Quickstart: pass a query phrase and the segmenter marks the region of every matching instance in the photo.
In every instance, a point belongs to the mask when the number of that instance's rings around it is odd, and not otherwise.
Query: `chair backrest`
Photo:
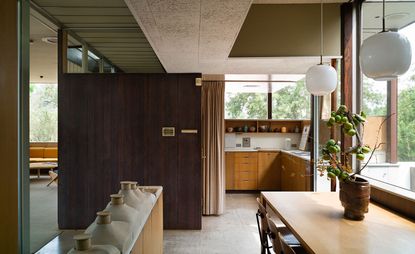
[[[282,253],[283,250],[278,235],[279,234],[278,229],[276,225],[272,220],[268,214],[267,213],[266,217],[268,225],[270,232],[270,237],[272,241],[272,245],[274,252],[278,254],[281,253]]]
[[[261,231],[262,236],[263,236],[269,231],[268,224],[266,216],[267,216],[267,212],[265,208],[262,204],[259,198],[257,196],[256,200],[258,204],[258,212],[261,218]]]
[[[279,231],[278,233],[278,237],[281,244],[282,249],[284,254],[296,254],[294,250],[286,243],[283,237]]]

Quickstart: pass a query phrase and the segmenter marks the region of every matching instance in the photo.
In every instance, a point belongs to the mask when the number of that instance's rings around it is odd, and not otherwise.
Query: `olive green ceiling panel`
[[[33,4],[42,9],[49,16],[61,24],[62,28],[66,29],[77,35],[92,48],[107,59],[113,64],[125,72],[156,73],[165,72],[163,67],[158,58],[138,24],[123,0],[32,0]]]
[[[318,56],[320,53],[320,4],[253,4],[250,9],[238,35],[229,56],[232,57],[280,57],[303,56]],[[340,56],[340,4],[335,4],[324,4],[324,55],[329,56]]]

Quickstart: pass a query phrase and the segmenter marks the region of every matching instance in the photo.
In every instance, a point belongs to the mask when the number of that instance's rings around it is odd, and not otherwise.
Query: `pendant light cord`
[[[385,0],[383,0],[383,10],[382,25],[382,32],[383,32],[387,31],[385,29]]]
[[[324,47],[323,38],[324,40],[323,33],[323,0],[321,0],[320,3],[320,65],[322,64],[323,52],[323,45]]]

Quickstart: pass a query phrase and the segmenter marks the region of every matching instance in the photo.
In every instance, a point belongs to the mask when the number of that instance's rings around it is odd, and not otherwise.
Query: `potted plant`
[[[345,105],[341,105],[337,111],[333,111],[327,125],[330,128],[337,125],[342,127],[341,129],[344,134],[352,137],[355,136],[357,141],[355,145],[344,150],[346,151],[341,151],[340,142],[330,138],[321,149],[322,156],[319,161],[318,168],[322,176],[327,172],[327,178],[338,178],[340,185],[340,198],[344,211],[344,217],[353,220],[364,220],[364,214],[368,212],[368,208],[370,196],[370,186],[368,181],[358,176],[363,169],[365,168],[372,157],[374,152],[380,145],[376,143],[373,149],[366,144],[364,144],[362,132],[366,119],[365,113],[355,114],[349,111]],[[363,167],[354,171],[349,160],[354,154],[359,161],[365,160],[365,155],[371,154]],[[380,130],[383,122],[379,128]]]

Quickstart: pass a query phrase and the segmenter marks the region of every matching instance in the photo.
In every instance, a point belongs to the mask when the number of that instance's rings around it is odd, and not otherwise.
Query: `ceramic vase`
[[[343,181],[340,182],[340,198],[342,205],[344,208],[344,218],[352,220],[364,220],[364,214],[368,212],[368,208],[370,199],[370,185],[368,181],[362,178],[357,177],[353,180]]]
[[[114,221],[120,221],[125,222],[129,224],[132,230],[132,234],[133,240],[138,234],[138,228],[140,225],[137,220],[139,216],[138,211],[133,208],[129,206],[124,203],[124,198],[123,194],[112,194],[111,196],[110,194],[111,200],[111,201],[103,211],[107,211],[111,213],[111,220]]]
[[[124,202],[129,206],[140,212],[142,206],[142,202],[141,201],[136,195],[132,189],[131,186],[131,181],[122,181],[121,183],[120,181],[121,187],[119,194],[124,194]]]
[[[146,202],[148,201],[152,203],[150,204],[154,204],[156,200],[156,196],[152,193],[147,192],[140,189],[137,183],[138,182],[131,182],[131,187],[136,195],[140,200],[145,200]]]
[[[69,254],[93,253],[96,254],[119,254],[120,252],[117,248],[111,245],[91,245],[91,235],[89,234],[78,234],[80,235],[76,235],[72,238],[75,240],[75,247],[71,249],[68,253]]]
[[[90,234],[92,237],[91,242],[95,245],[112,245],[116,247],[121,253],[125,253],[132,243],[132,238],[131,227],[126,222],[118,221],[111,221],[111,213],[107,211],[101,211],[97,213],[97,218],[85,231],[86,234]]]

